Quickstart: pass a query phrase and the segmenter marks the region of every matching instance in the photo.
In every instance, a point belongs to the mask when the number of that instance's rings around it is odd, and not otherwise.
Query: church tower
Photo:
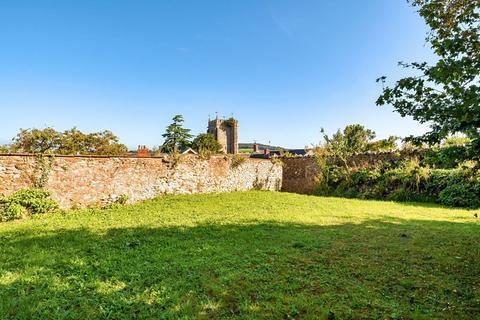
[[[238,121],[233,118],[227,119],[219,119],[218,116],[213,120],[209,120],[208,125],[208,133],[212,134],[222,147],[224,153],[229,154],[237,154],[239,150],[238,145]]]

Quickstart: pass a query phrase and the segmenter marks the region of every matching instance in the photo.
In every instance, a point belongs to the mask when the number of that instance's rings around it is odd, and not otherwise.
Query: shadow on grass
[[[406,206],[410,207],[433,208],[437,208],[446,209],[454,211],[459,210],[469,210],[474,211],[479,209],[477,208],[460,207],[456,207],[446,206],[438,203],[432,202],[426,202],[406,201],[392,201],[397,204]]]
[[[95,318],[112,319],[243,318],[412,318],[420,316],[450,319],[475,318],[480,316],[480,277],[479,258],[480,225],[475,224],[429,221],[374,220],[363,223],[323,226],[269,223],[236,225],[201,225],[189,228],[151,228],[111,229],[101,234],[84,229],[47,232],[4,233],[0,238],[0,315],[2,319],[91,319]]]
[[[423,201],[419,200],[392,200],[388,199],[368,198],[351,197],[338,195],[333,195],[311,194],[301,194],[302,196],[317,197],[339,199],[350,200],[362,202],[363,201],[372,201],[379,202],[394,203],[400,205],[409,207],[434,208],[438,208],[450,210],[454,211],[457,210],[463,210],[480,211],[480,208],[470,207],[461,207],[447,206],[436,202],[427,200]],[[297,193],[290,193],[293,194],[299,194]],[[282,193],[287,193],[286,191]]]

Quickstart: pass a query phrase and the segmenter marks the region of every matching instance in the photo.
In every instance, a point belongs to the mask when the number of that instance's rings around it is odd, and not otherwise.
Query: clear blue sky
[[[393,134],[402,136],[420,133],[426,129],[411,120],[401,118],[389,108],[377,108],[374,103],[382,88],[374,80],[383,74],[395,79],[405,73],[396,65],[398,61],[428,60],[433,57],[425,44],[426,26],[406,0],[215,0],[190,1],[102,0],[30,0],[0,0],[0,142],[8,142],[20,128],[53,126],[60,131],[75,126],[84,131],[113,130],[130,148],[142,143],[149,146],[162,144],[161,135],[174,114],[183,114],[193,133],[205,132],[209,114],[233,115],[240,120],[240,141],[247,142],[254,140],[290,147],[300,147],[320,141],[320,127],[330,132],[351,123],[361,123],[376,131],[380,138]]]

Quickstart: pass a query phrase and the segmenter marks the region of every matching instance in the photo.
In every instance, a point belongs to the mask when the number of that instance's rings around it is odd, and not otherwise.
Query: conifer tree
[[[162,146],[162,151],[168,153],[178,152],[179,149],[189,147],[191,144],[190,139],[193,137],[190,133],[191,130],[183,127],[184,120],[182,115],[175,115],[173,118],[173,123],[166,128],[166,132],[162,135],[165,140]]]

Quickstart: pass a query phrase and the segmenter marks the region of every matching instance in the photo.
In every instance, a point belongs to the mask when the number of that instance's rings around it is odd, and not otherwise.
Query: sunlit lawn
[[[249,192],[243,193],[179,196],[170,196],[136,205],[107,210],[86,210],[43,216],[28,220],[0,224],[0,319],[167,319],[190,318],[345,319],[354,318],[406,319],[415,318],[471,319],[480,317],[480,222],[473,215],[480,212],[441,208],[431,205],[407,204],[314,197],[282,193]]]

